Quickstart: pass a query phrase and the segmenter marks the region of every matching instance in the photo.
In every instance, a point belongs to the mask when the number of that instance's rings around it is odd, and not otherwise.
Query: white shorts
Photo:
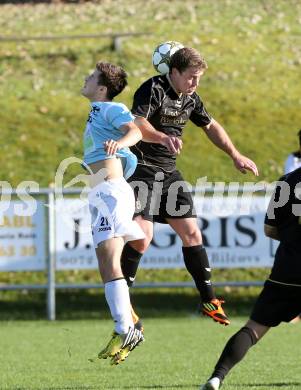
[[[100,243],[114,237],[124,237],[125,242],[145,238],[145,236],[142,230],[137,223],[132,219],[135,209],[135,200],[133,190],[123,177],[119,178],[111,179],[103,182],[99,184],[91,190],[88,196],[90,213],[91,213],[91,220],[93,240],[96,249]]]

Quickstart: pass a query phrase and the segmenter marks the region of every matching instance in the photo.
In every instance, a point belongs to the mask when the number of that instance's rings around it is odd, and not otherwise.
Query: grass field
[[[173,317],[145,319],[146,335],[146,342],[134,351],[124,363],[117,367],[110,367],[108,360],[91,363],[87,360],[96,355],[100,346],[106,341],[112,329],[112,323],[108,320],[100,320],[60,321],[53,323],[42,321],[28,321],[0,322],[0,367],[1,372],[0,381],[1,390],[50,390],[126,389],[131,390],[146,389],[187,390],[198,389],[199,384],[205,381],[210,373],[227,339],[244,324],[245,317],[235,317],[230,327],[221,327],[210,320],[187,314],[177,318]],[[285,324],[272,331],[257,345],[249,353],[243,362],[234,369],[225,382],[224,389],[234,390],[301,389],[300,368],[300,330],[298,325]]]

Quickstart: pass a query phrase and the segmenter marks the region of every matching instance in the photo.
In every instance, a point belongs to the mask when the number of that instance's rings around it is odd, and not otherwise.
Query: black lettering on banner
[[[238,232],[242,233],[247,236],[249,236],[251,240],[249,245],[244,245],[240,243],[236,238],[235,241],[235,246],[247,248],[252,246],[256,241],[257,235],[256,237],[256,232],[251,229],[244,226],[240,223],[244,220],[242,219],[247,219],[253,222],[254,223],[255,222],[254,217],[248,216],[244,216],[238,218],[235,223],[235,226]]]
[[[71,248],[71,244],[69,242],[65,242],[64,245],[65,248],[69,250],[73,250],[74,249],[78,246],[79,242],[79,234],[78,230],[80,223],[80,219],[74,219],[74,230],[73,228],[74,234],[74,243],[72,247]]]
[[[220,247],[229,247],[227,240],[227,224],[228,218],[222,217],[221,219],[220,217],[221,234]]]

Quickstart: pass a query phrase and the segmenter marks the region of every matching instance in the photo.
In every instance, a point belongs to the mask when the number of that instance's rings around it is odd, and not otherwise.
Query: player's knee
[[[139,240],[132,241],[130,245],[131,245],[132,249],[133,248],[140,253],[144,253],[147,249],[149,246],[152,239],[152,237],[150,237],[146,236],[146,238]]]
[[[100,263],[99,268],[99,269],[103,282],[105,283],[112,280],[120,278],[122,276],[122,272],[120,266],[110,263],[106,263],[108,264],[101,265]]]
[[[256,339],[256,341],[258,341],[268,332],[269,328],[270,327],[261,324],[255,321],[250,319],[246,324],[244,328],[248,328],[254,335],[254,336]]]
[[[197,228],[193,228],[195,229],[191,229],[184,233],[181,238],[183,243],[183,246],[193,246],[202,244],[202,236],[200,230]]]
[[[259,338],[256,332],[252,327],[244,326],[245,327],[241,328],[240,332],[244,333],[249,336],[249,337],[251,341],[252,345],[255,345],[259,339]]]

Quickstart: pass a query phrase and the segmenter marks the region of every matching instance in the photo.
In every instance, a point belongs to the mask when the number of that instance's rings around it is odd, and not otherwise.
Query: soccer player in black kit
[[[185,266],[192,276],[201,297],[201,304],[202,312],[221,324],[228,325],[229,321],[221,306],[222,302],[215,297],[211,283],[211,271],[206,251],[202,243],[202,237],[193,208],[192,196],[183,182],[181,188],[176,184],[184,181],[176,166],[176,153],[170,152],[170,148],[160,145],[160,134],[164,137],[168,136],[175,141],[175,150],[179,152],[181,145],[181,136],[186,123],[191,120],[197,127],[201,127],[212,142],[231,157],[236,168],[245,174],[247,169],[258,175],[255,163],[237,151],[223,127],[208,113],[199,95],[195,92],[201,78],[208,66],[197,50],[190,48],[181,48],[171,58],[169,74],[155,76],[143,83],[134,94],[132,112],[136,118],[135,122],[144,134],[157,130],[159,137],[156,142],[140,142],[131,149],[138,158],[138,166],[130,181],[145,183],[144,191],[138,191],[132,182],[137,197],[135,219],[144,231],[146,239],[134,241],[125,245],[122,255],[122,271],[130,287],[135,278],[140,258],[147,249],[153,237],[153,222],[168,223],[181,238],[183,245],[182,249]]]
[[[262,338],[271,327],[276,327],[282,322],[289,322],[301,312],[301,168],[280,178],[270,202],[265,219],[264,231],[267,236],[280,241],[279,245],[276,251],[274,264],[269,277],[265,282],[264,287],[255,304],[249,320],[240,330],[229,339],[220,357],[210,378],[205,385],[201,386],[201,390],[218,390],[226,376],[233,366],[243,359],[248,350]]]

